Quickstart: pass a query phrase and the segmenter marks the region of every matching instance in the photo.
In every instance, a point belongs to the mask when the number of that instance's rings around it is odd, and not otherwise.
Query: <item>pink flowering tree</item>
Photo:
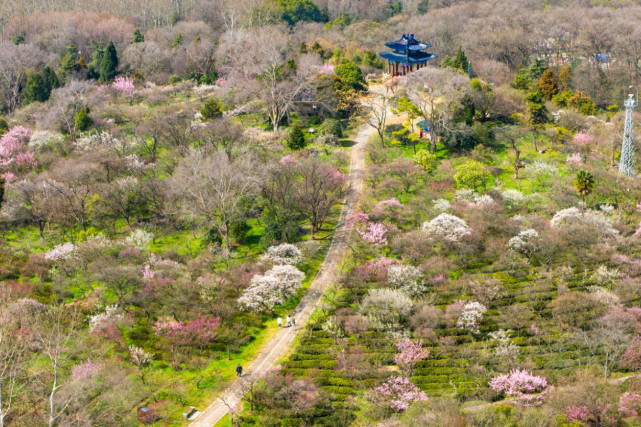
[[[415,365],[422,360],[426,359],[431,352],[427,349],[423,349],[423,340],[413,341],[407,338],[396,342],[396,346],[399,351],[394,357],[394,362],[405,372],[408,377],[412,375],[412,372]]]
[[[400,376],[396,376],[390,378],[384,383],[375,389],[379,396],[397,413],[407,410],[413,402],[421,401],[425,401],[428,399],[426,394],[422,391],[407,378]]]
[[[0,170],[5,169],[11,169],[15,172],[20,169],[30,169],[37,166],[35,159],[34,153],[27,149],[27,144],[32,134],[31,130],[22,126],[16,126],[12,128],[0,138]]]
[[[376,260],[370,260],[354,268],[354,276],[360,281],[369,282],[382,282],[387,279],[388,271],[394,260],[386,257],[382,257]]]
[[[348,223],[353,224],[366,224],[369,222],[370,218],[368,214],[361,211],[359,211],[350,215],[349,220],[348,218]]]
[[[595,140],[595,136],[585,133],[577,133],[573,139],[574,143],[580,148],[583,153],[583,163],[587,163],[587,156],[593,148]]]
[[[577,152],[573,154],[566,157],[566,163],[573,169],[580,168],[583,164],[583,162],[581,154]]]
[[[154,325],[154,331],[157,336],[166,338],[171,346],[172,354],[176,354],[177,350],[179,346],[197,346],[202,348],[216,340],[217,336],[217,329],[220,324],[220,317],[215,317],[203,316],[194,320],[186,322],[176,320],[172,317],[160,317]]]
[[[588,407],[584,405],[585,406],[570,406],[566,407],[564,411],[568,422],[574,422],[587,423],[591,413]]]
[[[366,231],[357,230],[361,237],[367,242],[377,247],[386,245],[388,243],[387,239],[385,235],[387,232],[387,228],[383,223],[378,223],[368,222]]]
[[[335,68],[334,64],[326,63],[319,67],[318,74],[334,75],[335,73]]]
[[[532,375],[525,370],[514,369],[508,374],[502,374],[490,380],[489,384],[490,388],[496,392],[504,394],[508,396],[516,398],[525,406],[533,406],[542,403],[542,397],[550,388],[545,377]]]
[[[117,76],[112,84],[112,88],[121,94],[129,95],[133,93],[135,89],[133,81],[130,77]]]
[[[618,411],[622,417],[638,417],[641,410],[641,395],[637,393],[633,392],[626,392],[619,398]]]
[[[399,220],[403,218],[406,211],[405,205],[399,202],[396,198],[392,198],[387,200],[381,201],[376,204],[372,210],[372,217],[377,218],[389,217]]]

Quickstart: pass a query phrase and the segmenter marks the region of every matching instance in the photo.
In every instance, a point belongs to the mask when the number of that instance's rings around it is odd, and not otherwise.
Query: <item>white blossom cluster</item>
[[[413,307],[413,303],[410,297],[404,290],[385,288],[383,289],[370,289],[361,304],[360,308],[362,313],[368,316],[373,326],[382,329],[390,331],[398,329],[402,318],[409,315]]]
[[[540,181],[544,180],[550,177],[558,175],[558,169],[554,166],[547,163],[543,161],[536,161],[527,165],[525,168],[526,173],[527,173],[535,178]]]
[[[536,251],[539,235],[537,231],[533,229],[528,229],[523,231],[522,231],[515,237],[511,238],[508,244],[510,249],[514,251],[523,255],[529,256],[535,249]]]
[[[389,267],[387,280],[394,287],[404,290],[412,296],[421,295],[425,290],[425,286],[422,280],[422,271],[414,266],[404,265],[394,265]]]
[[[276,246],[272,246],[267,249],[267,255],[274,263],[279,264],[283,264],[294,265],[298,264],[303,261],[303,257],[301,251],[294,244],[284,243]]]
[[[445,213],[441,213],[435,218],[430,221],[424,222],[422,226],[423,231],[440,238],[453,242],[458,242],[464,237],[471,234],[471,230],[465,221],[453,215]]]
[[[31,136],[28,144],[29,148],[36,151],[44,147],[55,144],[64,142],[64,136],[60,133],[48,131],[35,131]]]
[[[89,321],[89,330],[92,332],[98,330],[105,325],[113,321],[122,317],[122,314],[116,313],[118,307],[119,306],[115,305],[105,307],[105,311],[94,315],[90,316]]]
[[[75,254],[76,250],[76,246],[69,242],[56,246],[45,254],[44,257],[45,260],[54,261],[58,261],[69,258]]]
[[[470,332],[471,333],[479,333],[479,328],[480,322],[484,314],[488,310],[485,306],[478,302],[470,302],[465,304],[463,310],[460,315],[458,319],[457,326]]]
[[[490,196],[486,194],[482,195],[476,195],[473,200],[474,200],[474,204],[479,207],[486,207],[490,206],[495,202],[493,198]]]
[[[510,330],[506,331],[502,329],[498,329],[500,330],[493,332],[488,335],[496,345],[494,352],[495,356],[500,357],[515,358],[520,352],[520,348],[514,344],[508,334]]]
[[[440,198],[442,199],[438,199],[433,202],[433,209],[439,212],[444,212],[450,209],[451,205],[450,202],[445,199]]]
[[[614,268],[610,270],[606,265],[602,265],[590,276],[590,282],[594,283],[596,286],[605,287],[610,285],[616,281],[621,276],[618,270]]]
[[[145,164],[143,160],[138,157],[138,155],[134,154],[130,154],[129,156],[125,157],[125,162],[127,166],[128,169],[132,172],[136,172],[142,170],[145,166]]]
[[[620,299],[618,296],[604,288],[595,286],[590,288],[590,295],[593,300],[598,303],[611,307],[618,306],[620,303]]]
[[[272,308],[276,305],[284,303],[288,299],[301,287],[305,274],[292,265],[277,265],[263,275],[255,275],[251,280],[249,287],[244,291],[242,296],[237,300],[242,308],[252,311],[261,311]]]
[[[599,231],[601,235],[609,237],[615,237],[619,234],[605,215],[601,212],[588,210],[582,211],[575,207],[570,207],[557,212],[553,217],[551,221],[551,226],[554,228],[563,228],[580,225],[591,227]]]
[[[137,229],[132,231],[129,236],[125,240],[126,244],[134,247],[141,251],[143,251],[147,249],[153,240],[153,234],[142,229]]]
[[[84,134],[82,137],[77,139],[75,143],[76,147],[81,150],[87,150],[101,146],[113,148],[117,150],[121,150],[125,148],[125,144],[120,140],[116,138],[110,133],[106,131]]]
[[[454,196],[455,200],[473,201],[476,195],[477,195],[475,191],[471,189],[466,188],[462,188],[455,191]]]

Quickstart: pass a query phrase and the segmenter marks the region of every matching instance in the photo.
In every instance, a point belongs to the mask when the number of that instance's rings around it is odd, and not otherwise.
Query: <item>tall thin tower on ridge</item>
[[[636,99],[633,94],[629,94],[624,104],[626,109],[625,114],[625,118],[623,139],[619,169],[619,173],[628,177],[633,177],[636,175],[635,160],[634,120],[633,120],[634,110],[638,105],[638,88]],[[632,89],[631,85],[628,89]]]

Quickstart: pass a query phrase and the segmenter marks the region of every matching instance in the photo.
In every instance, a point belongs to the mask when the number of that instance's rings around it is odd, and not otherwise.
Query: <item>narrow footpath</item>
[[[208,407],[189,425],[195,427],[212,427],[229,412],[229,407],[234,407],[242,398],[243,390],[256,378],[261,376],[278,360],[290,350],[291,343],[299,331],[305,328],[310,316],[319,303],[324,293],[337,275],[340,262],[346,253],[348,241],[353,227],[346,221],[356,206],[362,192],[365,164],[365,148],[375,129],[367,124],[363,124],[359,129],[355,142],[351,149],[351,159],[348,179],[349,187],[334,236],[327,254],[319,271],[306,293],[293,313],[297,325],[296,329],[291,327],[283,328],[274,336],[251,364],[244,369],[243,377],[237,379]]]

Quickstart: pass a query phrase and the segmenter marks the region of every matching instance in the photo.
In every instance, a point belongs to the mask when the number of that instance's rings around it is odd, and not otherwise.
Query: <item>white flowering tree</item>
[[[132,231],[129,236],[125,240],[126,244],[134,247],[141,251],[146,250],[150,245],[153,240],[153,234],[142,229],[137,229]]]
[[[273,309],[275,305],[282,304],[292,297],[301,286],[305,274],[292,265],[277,265],[263,275],[256,275],[251,279],[250,286],[244,291],[242,296],[237,300],[241,307],[250,311],[259,312]]]
[[[295,265],[300,263],[303,259],[302,253],[294,244],[284,243],[276,246],[272,246],[267,249],[267,255],[274,263],[279,264]]]
[[[45,260],[54,261],[59,261],[70,258],[75,255],[76,250],[76,246],[69,242],[68,242],[61,245],[57,245],[52,249],[45,253],[44,258]]]
[[[425,291],[425,285],[422,280],[423,276],[422,271],[414,266],[402,265],[394,265],[388,268],[388,282],[394,287],[404,290],[412,296],[419,295]]]
[[[510,239],[508,245],[511,250],[525,256],[529,258],[532,254],[538,247],[539,239],[539,235],[537,231],[533,229],[529,229],[522,231],[516,236]]]
[[[569,228],[575,226],[584,226],[592,228],[604,237],[619,237],[619,232],[612,225],[609,219],[602,212],[598,211],[587,210],[583,211],[575,207],[571,207],[558,211],[549,222],[553,228]]]
[[[485,306],[478,302],[470,302],[465,304],[463,309],[458,319],[457,325],[459,328],[467,330],[468,332],[478,334],[479,332],[479,326],[484,314],[488,310]]]
[[[378,328],[384,330],[397,330],[402,320],[409,315],[412,309],[413,303],[408,293],[402,290],[385,288],[387,289],[370,289],[361,304],[360,308],[361,312],[369,317],[373,325]]]
[[[471,235],[471,230],[465,221],[453,215],[445,213],[442,213],[433,219],[424,223],[422,229],[429,234],[441,239],[452,242],[457,242],[466,236]]]

